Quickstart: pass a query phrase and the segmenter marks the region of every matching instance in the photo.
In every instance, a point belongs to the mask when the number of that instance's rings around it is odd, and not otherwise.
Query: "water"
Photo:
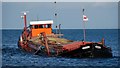
[[[89,41],[98,42],[103,38],[105,38],[105,42],[106,46],[111,47],[112,49],[113,57],[111,58],[72,58],[56,57],[48,57],[35,55],[21,51],[19,49],[17,46],[17,42],[19,37],[22,32],[22,30],[2,30],[2,65],[3,67],[8,66],[28,66],[26,67],[35,66],[118,66],[119,60],[118,61],[120,54],[119,56],[118,49],[119,51],[118,46],[118,30],[116,29],[90,29],[86,31],[86,40]],[[64,34],[64,38],[66,38],[72,40],[78,41],[79,40],[83,40],[83,30],[77,29],[64,29],[60,31]]]

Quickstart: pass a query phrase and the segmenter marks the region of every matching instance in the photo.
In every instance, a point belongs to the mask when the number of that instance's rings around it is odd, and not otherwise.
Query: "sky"
[[[24,15],[20,12],[25,11],[29,11],[29,13],[27,13],[27,25],[29,25],[29,22],[32,20],[52,20],[54,21],[53,28],[54,29],[56,25],[61,24],[62,24],[61,27],[63,29],[83,29],[82,12],[83,7],[85,10],[85,14],[88,18],[89,19],[88,22],[85,23],[85,28],[88,29],[117,29],[118,27],[118,2],[58,2],[55,4],[52,2],[3,2],[2,5],[2,29],[22,29],[24,26],[23,19],[21,19],[21,15]],[[54,14],[56,13],[58,14],[57,18],[55,18]]]

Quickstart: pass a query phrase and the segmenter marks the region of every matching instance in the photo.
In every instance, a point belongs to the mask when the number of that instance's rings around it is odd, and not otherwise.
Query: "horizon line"
[[[5,29],[0,29],[1,30],[22,30],[24,29],[20,29],[10,28],[12,29],[8,28],[3,28]],[[62,28],[65,29],[82,29],[80,28]],[[104,29],[120,29],[120,28],[103,28]],[[103,29],[101,28],[93,28],[94,29]],[[56,28],[52,29],[55,30],[56,30]],[[93,29],[91,28],[89,28],[89,29]],[[87,28],[86,27],[86,29],[87,29]]]

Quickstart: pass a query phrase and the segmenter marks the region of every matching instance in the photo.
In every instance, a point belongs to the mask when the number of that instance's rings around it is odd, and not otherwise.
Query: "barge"
[[[89,57],[103,57],[101,58],[108,57],[112,57],[112,52],[111,48],[106,46],[104,40],[104,38],[99,42],[80,41],[74,41],[63,38],[60,37],[64,35],[63,34],[57,33],[53,33],[52,29],[53,21],[54,20],[40,21],[30,21],[30,24],[27,28],[26,22],[27,24],[26,18],[26,14],[24,11],[24,16],[22,16],[24,20],[24,25],[25,25],[22,33],[19,38],[18,43],[18,47],[22,50],[29,52],[33,54],[40,55],[53,56],[70,57],[84,58]]]

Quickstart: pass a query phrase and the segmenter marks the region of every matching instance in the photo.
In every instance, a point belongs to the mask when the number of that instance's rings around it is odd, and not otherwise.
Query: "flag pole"
[[[86,40],[86,34],[85,25],[85,21],[83,19],[83,25],[84,29],[83,27],[84,39],[84,43]],[[84,14],[84,8],[83,10],[83,16]]]

